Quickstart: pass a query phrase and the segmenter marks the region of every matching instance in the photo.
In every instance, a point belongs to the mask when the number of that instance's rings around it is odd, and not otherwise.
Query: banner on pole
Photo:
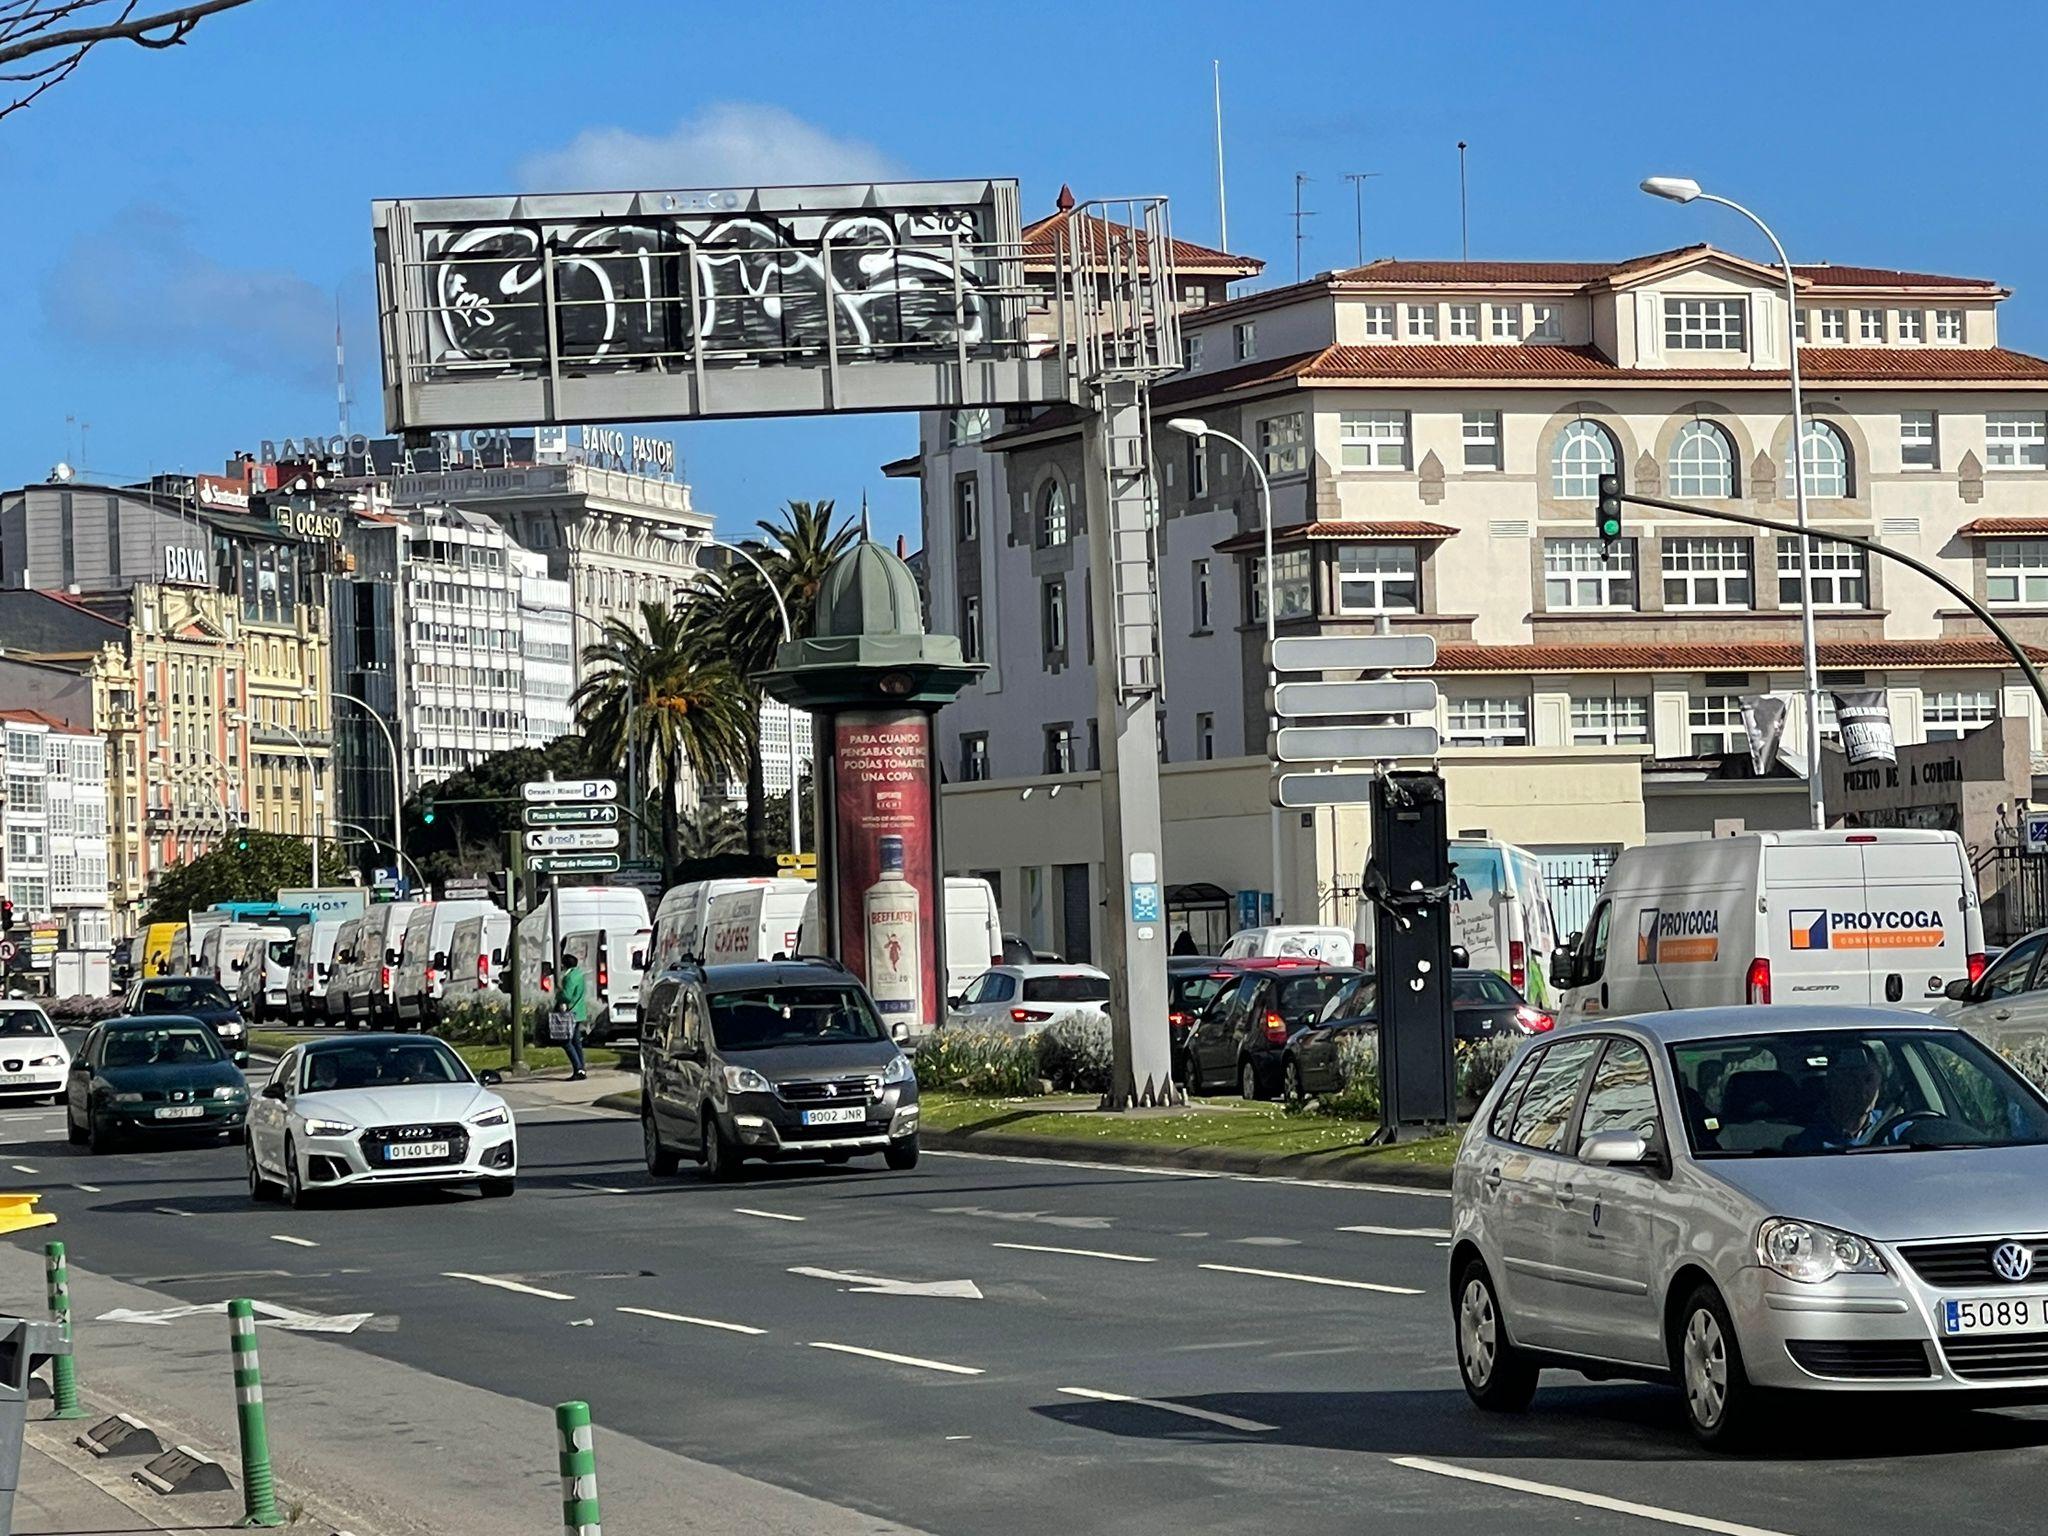
[[[1789,703],[1785,698],[1775,695],[1743,696],[1741,703],[1743,720],[1753,772],[1760,777],[1767,775],[1776,760],[1789,712]]]
[[[1894,733],[1885,693],[1883,689],[1839,689],[1830,691],[1835,707],[1840,736],[1849,765],[1856,766],[1872,762],[1897,762]]]

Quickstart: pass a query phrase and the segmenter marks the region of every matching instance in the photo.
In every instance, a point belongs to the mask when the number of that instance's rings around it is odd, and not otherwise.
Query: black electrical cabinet
[[[1366,899],[1374,903],[1374,955],[1380,1024],[1383,1122],[1391,1136],[1403,1127],[1447,1124],[1455,1119],[1457,1108],[1451,982],[1450,865],[1443,779],[1432,773],[1396,773],[1382,775],[1375,785],[1371,806],[1371,854],[1363,882]]]

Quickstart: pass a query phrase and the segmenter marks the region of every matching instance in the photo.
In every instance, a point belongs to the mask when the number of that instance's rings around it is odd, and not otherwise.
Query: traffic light
[[[246,828],[237,828],[235,845],[238,852],[249,850],[249,836]]]
[[[1621,478],[1616,474],[1604,474],[1599,477],[1596,522],[1597,534],[1605,547],[1620,539],[1623,532]]]
[[[11,932],[15,926],[15,904],[11,898],[0,898],[0,932]]]
[[[422,790],[420,798],[420,811],[422,822],[427,825],[431,825],[435,822],[436,812],[432,790]]]

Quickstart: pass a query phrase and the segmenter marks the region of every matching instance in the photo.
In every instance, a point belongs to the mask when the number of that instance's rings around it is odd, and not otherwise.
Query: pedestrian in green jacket
[[[561,1007],[573,1015],[575,1023],[571,1036],[564,1044],[572,1069],[571,1082],[588,1078],[582,1044],[583,1034],[588,1021],[588,982],[574,955],[568,955],[563,962],[559,995]]]

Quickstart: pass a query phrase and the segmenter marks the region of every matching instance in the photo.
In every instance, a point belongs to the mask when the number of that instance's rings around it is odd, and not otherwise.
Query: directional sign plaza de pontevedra
[[[618,825],[621,819],[617,781],[612,779],[529,781],[522,785],[522,840],[529,870],[537,874],[603,874],[615,872],[620,868]]]
[[[1436,757],[1440,736],[1433,723],[1406,724],[1411,717],[1433,718],[1438,694],[1434,682],[1389,677],[1392,672],[1426,669],[1434,664],[1437,644],[1430,635],[1292,637],[1275,642],[1271,660],[1275,674],[1347,672],[1365,674],[1358,681],[1291,681],[1277,683],[1268,704],[1277,723],[1268,747],[1273,763],[1288,765],[1327,765],[1322,772],[1278,773],[1272,787],[1273,804],[1285,808],[1370,804],[1376,764]],[[1344,717],[1379,717],[1382,723],[1296,725],[1295,719],[1327,721]],[[1364,771],[1342,771],[1337,764],[1365,764]]]

